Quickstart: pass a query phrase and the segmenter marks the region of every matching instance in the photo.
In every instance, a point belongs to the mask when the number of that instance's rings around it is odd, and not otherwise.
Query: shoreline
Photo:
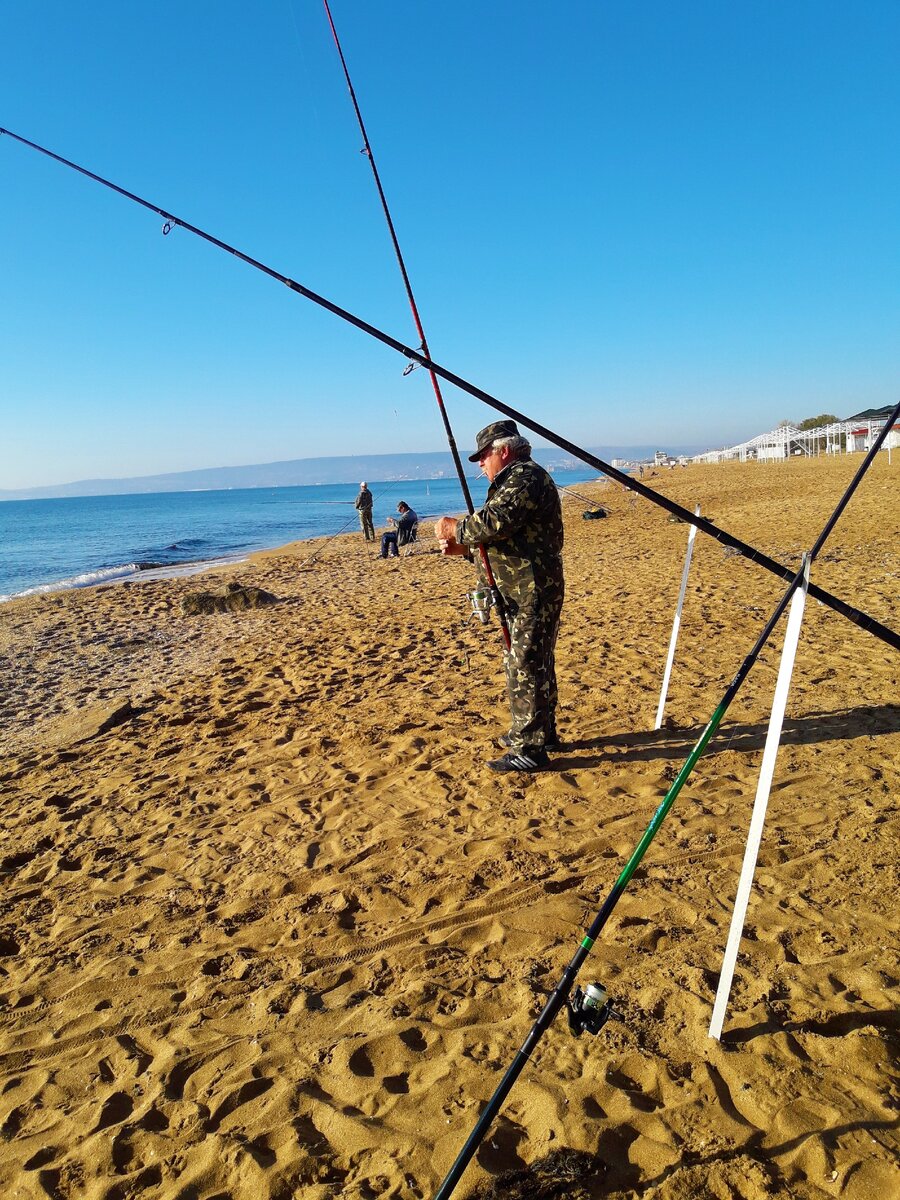
[[[253,551],[236,555],[176,564],[146,567],[133,564],[107,570],[116,573],[106,578],[85,579],[77,583],[82,577],[60,580],[26,589],[18,593],[0,594],[0,605],[19,600],[128,583],[148,582],[163,579],[171,579],[191,576],[246,561]],[[100,575],[100,571],[88,574]]]
[[[34,547],[45,547],[48,562],[58,550],[47,538],[47,530],[36,526],[30,544],[19,538],[19,549],[27,569],[19,573],[24,580],[39,577],[43,580],[14,590],[3,590],[10,585],[0,583],[0,605],[26,596],[48,594],[125,581],[136,581],[152,573],[153,577],[176,577],[184,568],[192,572],[212,569],[265,550],[274,550],[293,541],[335,536],[359,526],[351,499],[315,501],[305,497],[299,507],[304,510],[312,504],[327,512],[339,507],[351,509],[351,517],[329,532],[332,518],[319,513],[311,529],[286,529],[293,501],[286,499],[283,519],[270,528],[271,509],[254,510],[254,518],[248,521],[246,510],[237,509],[233,515],[239,531],[229,539],[221,522],[221,510],[214,515],[220,520],[211,527],[191,512],[168,512],[140,534],[130,528],[124,536],[120,528],[115,550],[98,550],[95,544],[80,558],[66,561],[67,573],[48,580],[44,573],[45,559],[38,565],[34,557]],[[376,494],[379,500],[409,484],[409,490],[435,485],[451,491],[447,496],[427,494],[413,505],[425,522],[438,515],[425,510],[435,506],[452,511],[463,502],[455,480],[422,480],[390,482]],[[168,503],[171,493],[141,494],[138,498]],[[131,501],[133,496],[72,498],[78,503],[84,500]],[[83,568],[83,563],[105,559],[120,562],[113,566]],[[172,550],[192,552],[194,557],[165,561]],[[248,489],[255,502],[260,494],[279,489]],[[173,524],[183,526],[171,539],[174,545],[166,544]],[[16,533],[9,529],[12,548],[11,559],[15,559]],[[346,490],[349,485],[324,485],[324,490]],[[572,471],[564,474],[577,476],[580,484],[586,472]],[[145,569],[141,563],[161,560],[160,565]],[[198,538],[207,555],[197,557]],[[213,493],[231,500],[235,492]],[[204,538],[211,538],[211,544],[203,545]],[[315,487],[300,490],[317,491]]]
[[[498,627],[470,622],[463,599],[472,568],[432,550],[381,562],[356,532],[289,543],[209,574],[266,588],[279,602],[261,610],[184,618],[179,604],[193,579],[167,578],[25,598],[0,609],[3,896],[0,1052],[0,1185],[31,1195],[37,1161],[73,1199],[122,1186],[173,1200],[187,1189],[245,1200],[278,1195],[330,1200],[433,1194],[784,587],[778,579],[698,535],[663,729],[652,729],[688,532],[613,484],[576,484],[610,511],[606,521],[582,521],[583,502],[565,499],[567,597],[557,657],[564,748],[538,776],[498,780],[483,765],[507,719]],[[509,1170],[535,1191],[540,1162],[566,1166],[568,1196],[684,1200],[684,1196],[864,1200],[896,1188],[891,1010],[900,1000],[893,907],[900,794],[900,726],[896,653],[827,608],[807,605],[752,899],[722,1044],[706,1037],[771,706],[783,632],[767,648],[657,835],[578,980],[602,982],[626,1020],[576,1040],[561,1017],[543,1039],[459,1188],[460,1200],[479,1200]],[[785,563],[811,545],[857,464],[844,461],[762,472],[724,466],[691,466],[653,481],[668,495]],[[876,462],[813,568],[814,582],[894,625],[900,554],[896,476]]]

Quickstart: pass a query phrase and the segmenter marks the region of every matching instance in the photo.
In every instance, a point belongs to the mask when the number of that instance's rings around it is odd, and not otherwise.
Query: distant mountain
[[[129,478],[83,480],[67,484],[23,489],[0,489],[0,500],[12,500],[88,496],[318,485],[332,483],[384,482],[405,479],[433,479],[456,474],[450,452],[439,452],[309,458],[235,467],[221,467]],[[555,447],[537,447],[533,456],[549,470],[579,469],[585,464]],[[631,460],[651,458],[658,446],[592,447],[589,452],[609,463],[613,457]],[[703,447],[668,447],[672,454],[699,452]],[[477,466],[465,463],[469,475],[477,475]]]

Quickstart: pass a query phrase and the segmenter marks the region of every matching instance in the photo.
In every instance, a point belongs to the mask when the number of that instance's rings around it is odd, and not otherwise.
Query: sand
[[[651,732],[688,530],[610,483],[578,488],[609,506],[607,521],[582,521],[583,502],[566,496],[568,593],[559,652],[563,749],[546,775],[505,778],[485,770],[493,738],[507,728],[497,629],[468,623],[462,595],[473,583],[467,564],[442,559],[426,537],[413,556],[382,562],[355,536],[289,546],[208,577],[130,583],[12,602],[0,608],[2,683],[2,915],[0,919],[0,1193],[3,1197],[204,1200],[431,1197],[784,587],[776,578],[698,535],[664,730]],[[706,1037],[777,673],[783,627],[754,670],[648,852],[580,978],[602,980],[625,1019],[576,1040],[560,1018],[545,1036],[456,1192],[460,1196],[885,1199],[898,1193],[896,892],[897,805],[900,792],[900,655],[824,607],[808,603],[756,879],[722,1044]],[[844,459],[702,466],[661,473],[650,484],[795,567],[862,458]],[[900,590],[900,464],[882,453],[814,568],[813,580],[897,628]],[[257,611],[183,617],[184,593],[230,580],[270,590],[279,603]]]

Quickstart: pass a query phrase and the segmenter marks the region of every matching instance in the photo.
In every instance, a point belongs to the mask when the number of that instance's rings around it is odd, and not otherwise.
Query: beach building
[[[849,430],[847,436],[847,452],[867,451],[884,424],[885,419],[891,410],[886,407],[878,410],[868,409],[847,419],[855,427]],[[895,449],[900,447],[900,424],[896,424],[889,433],[884,444],[884,449]]]

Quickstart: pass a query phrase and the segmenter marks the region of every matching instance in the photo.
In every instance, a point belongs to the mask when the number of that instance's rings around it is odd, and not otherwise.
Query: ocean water
[[[199,566],[239,560],[252,551],[276,547],[296,540],[359,530],[358,517],[352,504],[359,490],[355,483],[317,486],[244,489],[13,501],[0,502],[0,602],[16,596],[94,585],[137,577],[147,571],[180,574]],[[465,510],[458,479],[369,482],[375,500],[373,512],[376,529],[384,529],[399,500],[405,500],[422,519]],[[598,476],[587,467],[582,471],[560,471],[553,475],[558,484],[569,487]],[[469,481],[475,505],[484,499],[488,482],[484,478]]]

